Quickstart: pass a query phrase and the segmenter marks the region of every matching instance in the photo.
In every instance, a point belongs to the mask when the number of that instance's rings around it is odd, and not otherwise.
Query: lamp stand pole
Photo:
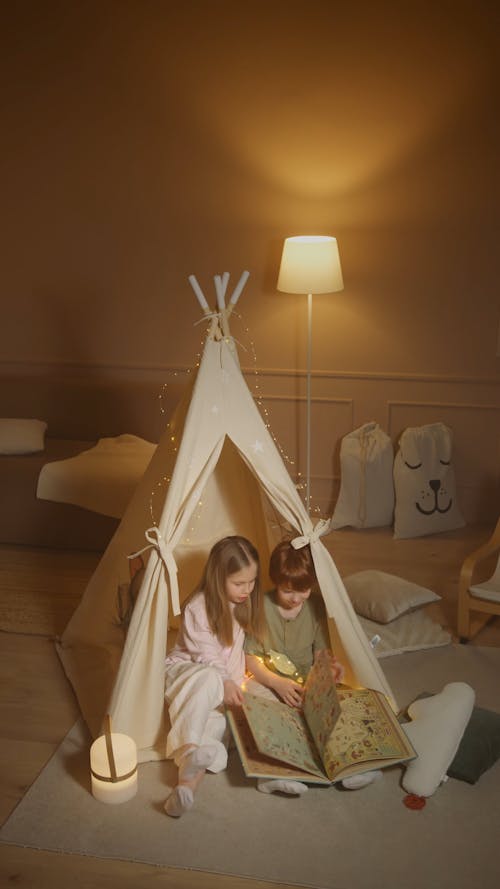
[[[311,385],[312,321],[312,294],[333,293],[343,289],[343,281],[336,238],[328,236],[304,235],[286,238],[284,242],[277,285],[277,289],[282,292],[308,296],[308,323],[306,401],[307,420],[306,425],[306,492],[305,505],[309,516],[311,505]],[[303,462],[300,446],[297,453]],[[304,440],[299,436],[298,446]]]
[[[310,512],[310,485],[311,481],[310,476],[311,454],[311,365],[312,343],[312,294],[308,292],[308,330],[307,353],[307,376],[306,399],[306,508],[309,515]]]

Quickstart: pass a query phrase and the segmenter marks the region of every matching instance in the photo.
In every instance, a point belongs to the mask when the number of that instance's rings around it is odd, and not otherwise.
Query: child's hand
[[[300,708],[302,704],[303,692],[303,687],[291,679],[276,676],[276,677],[273,683],[273,688],[279,696],[289,707]]]
[[[331,659],[331,663],[332,669],[336,683],[340,683],[343,681],[345,673],[345,668],[343,664],[337,660],[337,658],[332,653]]]
[[[228,706],[241,706],[243,702],[243,695],[241,689],[235,681],[231,680],[224,680],[224,703]]]

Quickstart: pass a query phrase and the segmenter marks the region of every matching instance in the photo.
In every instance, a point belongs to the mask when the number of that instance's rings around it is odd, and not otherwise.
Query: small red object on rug
[[[426,801],[425,797],[422,797],[415,794],[408,794],[403,800],[403,802],[408,809],[419,810],[421,809],[426,805]]]

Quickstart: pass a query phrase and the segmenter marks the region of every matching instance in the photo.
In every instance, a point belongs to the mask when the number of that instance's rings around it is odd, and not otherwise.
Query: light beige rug
[[[256,792],[254,782],[245,778],[234,750],[227,773],[207,776],[200,789],[194,809],[178,821],[165,816],[162,805],[175,776],[171,763],[150,763],[139,766],[139,793],[131,802],[109,807],[95,801],[89,791],[88,736],[82,724],[78,722],[0,832],[0,841],[26,846],[228,874],[327,889],[462,889],[497,889],[499,873],[498,842],[500,819],[500,763],[493,767],[473,786],[449,778],[418,812],[404,806],[400,783],[402,767],[385,770],[383,780],[360,791],[313,787],[301,798],[269,796]],[[401,704],[407,704],[422,691],[438,692],[447,681],[467,681],[476,691],[478,705],[500,711],[500,649],[453,646],[388,658],[383,666]]]

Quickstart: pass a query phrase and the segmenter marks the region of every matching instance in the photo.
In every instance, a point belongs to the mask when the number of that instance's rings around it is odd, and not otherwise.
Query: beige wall
[[[339,439],[352,428],[374,417],[395,439],[403,427],[442,419],[454,429],[461,500],[469,518],[498,513],[500,446],[500,387],[498,267],[499,204],[498,21],[491,3],[416,3],[255,0],[251,3],[186,1],[176,9],[170,0],[30,0],[3,12],[2,83],[2,331],[1,372],[22,369],[160,379],[191,364],[200,344],[199,310],[186,278],[193,271],[208,292],[212,274],[228,270],[235,279],[245,267],[251,272],[232,331],[245,347],[240,360],[249,371],[257,370],[274,431],[289,455],[303,463],[303,405],[307,299],[275,292],[282,239],[290,234],[325,233],[338,237],[346,290],[313,300],[314,496],[324,510],[335,495]]]

